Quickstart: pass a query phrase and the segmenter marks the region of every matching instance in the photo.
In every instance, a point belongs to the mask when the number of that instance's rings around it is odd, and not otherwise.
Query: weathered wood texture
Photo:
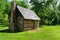
[[[32,20],[24,19],[24,18],[17,8],[16,8],[14,12],[13,13],[13,24],[14,26],[11,25],[9,28],[10,28],[10,31],[18,31],[29,30],[34,29],[38,27],[39,27],[39,21],[37,20]]]
[[[40,20],[36,14],[34,12],[21,7],[16,7],[18,6],[14,3],[12,3],[12,7],[10,17],[9,15],[9,20],[10,24],[9,29],[11,31],[22,31],[26,30],[37,29],[35,28],[39,27],[39,20]],[[31,13],[31,14],[30,15],[30,13]],[[28,14],[28,15],[27,16],[27,14]],[[32,19],[31,20],[31,18],[32,18]]]
[[[11,12],[9,20],[10,23],[9,28],[11,31],[14,31],[14,23],[13,22],[14,18],[13,20],[14,13],[16,6],[16,4],[12,2],[11,7]]]
[[[18,8],[16,13],[17,21],[18,31],[23,31],[25,29],[23,27],[23,23],[24,19],[22,15],[19,11]]]
[[[24,21],[23,17],[17,8],[16,8],[14,12],[13,13],[13,22],[14,26],[10,25],[9,29],[11,30],[9,31],[23,31],[23,19]],[[10,16],[11,16],[11,15],[10,14]]]
[[[38,27],[39,27],[39,21],[33,20],[24,20],[24,30],[29,30],[34,29]]]

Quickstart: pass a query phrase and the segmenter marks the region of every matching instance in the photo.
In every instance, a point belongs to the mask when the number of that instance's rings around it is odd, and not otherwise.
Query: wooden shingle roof
[[[36,20],[40,20],[40,18],[32,11],[22,7],[18,6],[17,7],[18,9],[24,18],[25,19]]]

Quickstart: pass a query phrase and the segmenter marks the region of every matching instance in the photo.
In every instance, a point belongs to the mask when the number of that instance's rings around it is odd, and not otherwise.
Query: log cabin
[[[11,12],[9,18],[9,30],[12,31],[19,31],[30,30],[35,29],[39,27],[39,22],[40,18],[36,15],[36,13],[31,10],[27,9],[17,5],[15,2],[10,3],[12,4],[11,7]]]

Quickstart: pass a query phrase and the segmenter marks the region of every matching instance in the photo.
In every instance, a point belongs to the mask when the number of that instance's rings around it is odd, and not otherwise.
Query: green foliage
[[[23,8],[28,8],[29,9],[30,8],[28,4],[24,1],[16,1],[16,3],[20,6],[25,7]]]
[[[8,16],[11,11],[11,2],[13,1],[5,0],[0,0],[0,24],[7,24],[8,22]],[[17,4],[17,5],[27,8],[29,8],[29,6],[25,1],[21,0],[18,1],[14,0]]]
[[[57,7],[57,4],[58,0],[32,0],[30,1],[31,5],[31,10],[35,11],[36,13],[41,19],[40,23],[42,24],[51,25],[60,24],[60,3]],[[8,17],[5,16],[8,15],[10,13],[11,9],[11,2],[8,0],[0,0],[0,22],[3,22],[8,21]],[[30,5],[29,7],[28,3],[25,2],[28,0],[24,1],[26,0],[11,0],[17,3],[17,5],[30,9]],[[6,21],[5,19],[6,17]]]
[[[60,22],[60,17],[59,19],[60,15],[58,8],[59,10],[60,6],[59,9],[57,5],[56,7],[58,0],[39,0],[41,1],[37,0],[31,0],[30,3],[32,4],[32,8],[31,9],[35,11],[37,15],[41,18],[41,22],[40,20],[41,24],[52,25],[59,24]]]

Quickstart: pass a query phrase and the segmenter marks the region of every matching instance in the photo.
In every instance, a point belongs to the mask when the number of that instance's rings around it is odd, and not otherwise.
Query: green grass
[[[0,40],[60,40],[60,25],[52,26],[44,26],[46,25],[43,26],[40,28],[36,30],[27,31],[14,33],[1,32],[0,33]],[[9,27],[0,27],[0,30],[4,30],[8,28]]]

